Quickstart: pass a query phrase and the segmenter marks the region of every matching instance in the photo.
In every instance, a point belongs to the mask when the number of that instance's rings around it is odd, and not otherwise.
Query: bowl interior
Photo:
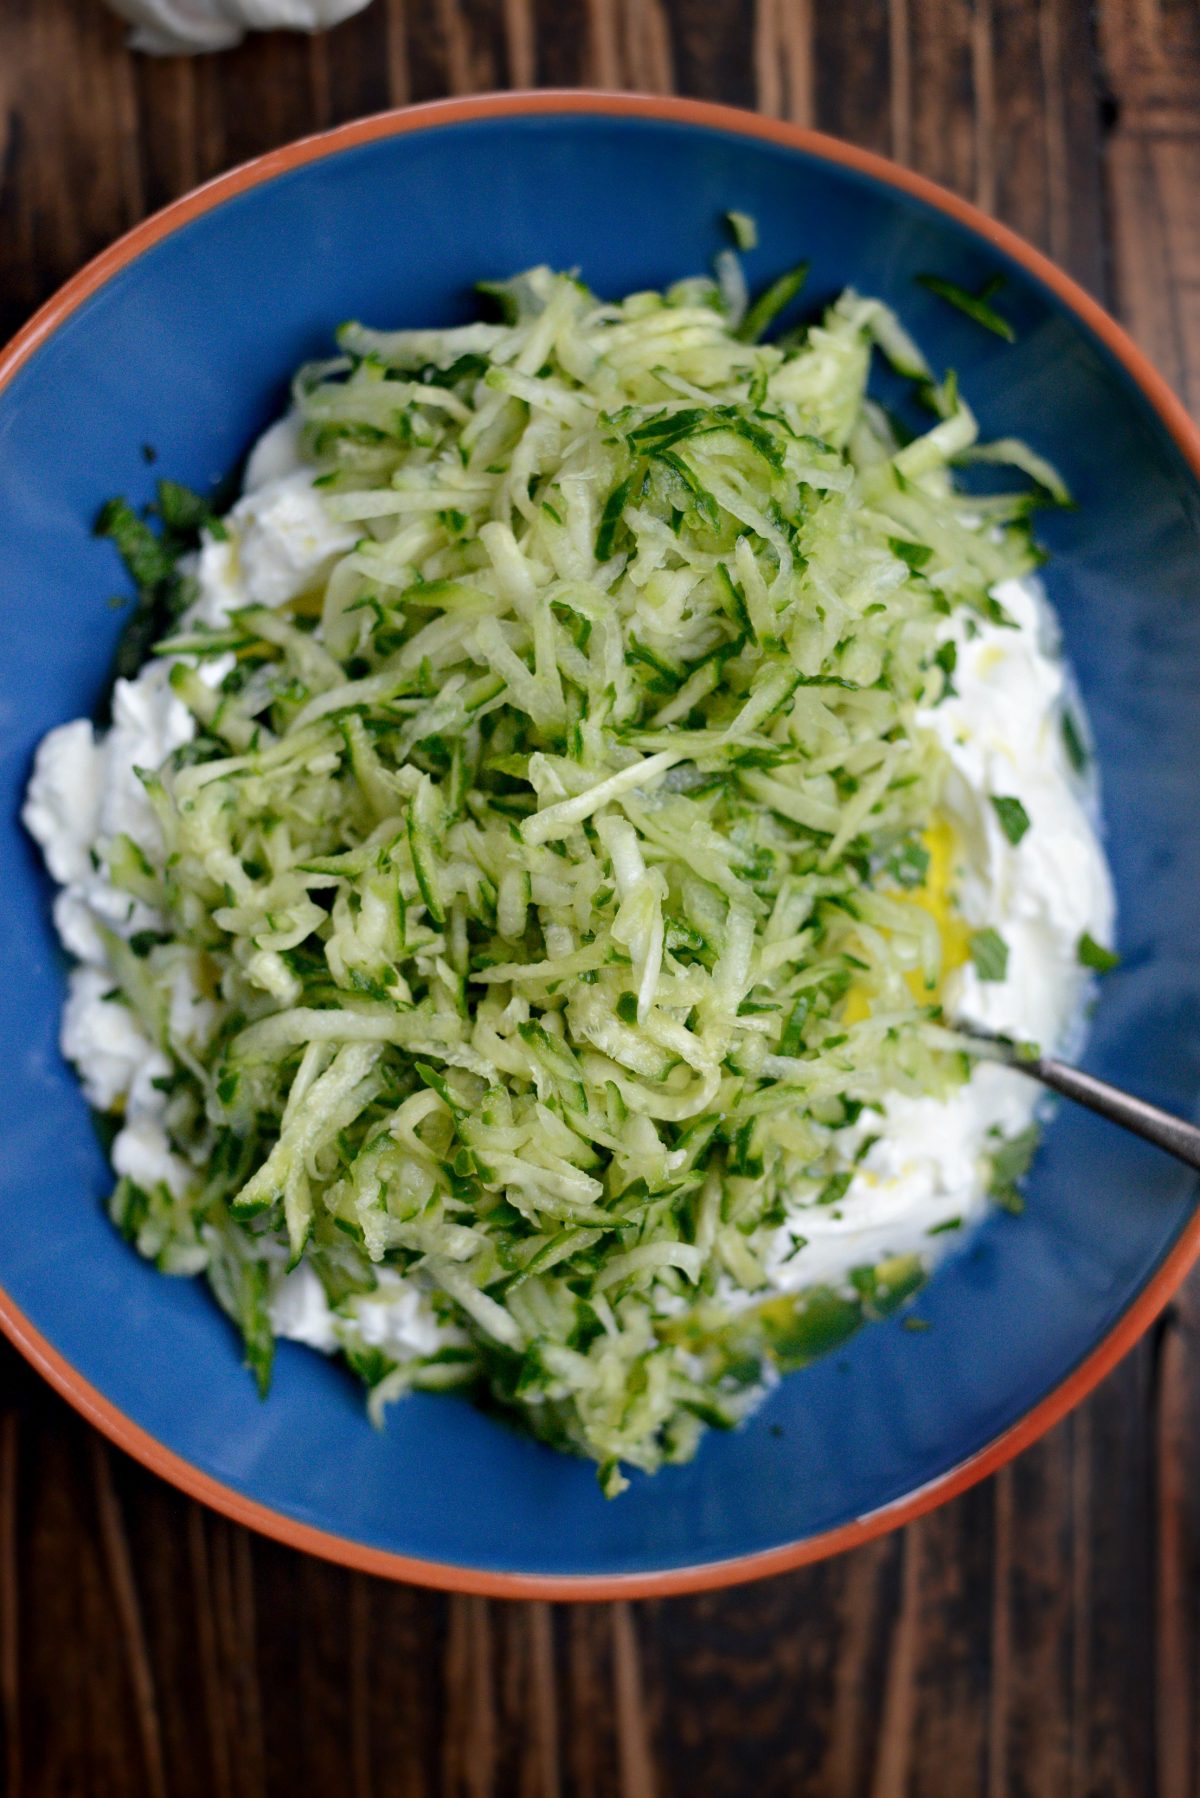
[[[117,1408],[197,1468],[279,1512],[360,1544],[466,1569],[548,1575],[648,1574],[743,1556],[811,1537],[901,1498],[972,1455],[1044,1397],[1118,1321],[1189,1216],[1194,1182],[1180,1167],[1084,1113],[1061,1114],[1048,1133],[1020,1220],[997,1214],[943,1267],[920,1302],[929,1331],[879,1324],[781,1387],[746,1428],[707,1440],[695,1462],[604,1502],[589,1467],[560,1458],[456,1400],[416,1397],[395,1408],[383,1433],[369,1427],[356,1382],[311,1352],[284,1344],[270,1401],[259,1403],[230,1329],[197,1283],[163,1278],[118,1240],[102,1212],[109,1176],[85,1106],[55,1046],[65,971],[50,930],[48,885],[16,819],[34,744],[47,727],[96,707],[123,615],[108,602],[123,580],[89,527],[106,496],[148,499],[158,471],[203,488],[226,476],[285,398],[288,373],[350,315],[385,325],[456,321],[471,315],[471,284],[540,261],[575,268],[601,293],[616,294],[708,268],[731,206],[758,218],[760,247],[746,258],[752,284],[807,256],[814,301],[851,284],[893,302],[937,364],[956,367],[985,434],[1024,434],[1066,473],[1079,510],[1045,516],[1049,584],[1096,736],[1120,910],[1121,970],[1106,982],[1088,1065],[1165,1105],[1191,1112],[1200,1082],[1200,958],[1195,954],[1200,837],[1194,787],[1200,759],[1200,612],[1196,579],[1200,495],[1179,451],[1129,374],[1051,292],[966,227],[881,180],[776,144],[676,120],[588,115],[486,118],[357,144],[246,189],[154,244],[74,312],[0,393],[0,786],[6,902],[0,913],[0,1012],[7,1055],[0,1168],[0,1286],[60,1353]],[[914,283],[926,271],[974,286],[1000,271],[1017,345],[991,338]]]

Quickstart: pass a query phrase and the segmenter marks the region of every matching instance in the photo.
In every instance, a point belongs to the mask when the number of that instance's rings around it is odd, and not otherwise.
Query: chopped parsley
[[[979,978],[982,982],[997,983],[1002,982],[1007,978],[1009,952],[1007,944],[997,931],[989,927],[971,934],[968,944],[968,951]]]
[[[1083,966],[1101,974],[1108,973],[1120,965],[1121,958],[1119,954],[1101,945],[1089,933],[1084,932],[1078,940],[1076,952],[1078,962]]]
[[[1024,805],[1015,797],[992,795],[991,802],[1000,823],[1002,829],[1010,844],[1014,846],[1019,844],[1030,827],[1030,820]]]

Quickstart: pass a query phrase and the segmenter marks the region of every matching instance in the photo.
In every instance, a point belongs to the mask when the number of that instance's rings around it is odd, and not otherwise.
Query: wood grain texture
[[[1148,1339],[1080,1412],[981,1490],[852,1556],[740,1591],[606,1609],[510,1605],[421,1593],[310,1562],[209,1515],[104,1446],[4,1347],[0,1354],[0,1777],[10,1798],[443,1798],[614,1798],[775,1798],[1200,1798],[1200,1288],[1193,1282]],[[1200,401],[1200,13],[1178,0],[904,0],[381,0],[322,39],[259,38],[217,59],[152,61],[129,56],[122,28],[96,0],[3,0],[0,4],[0,329],[6,332],[110,237],[201,179],[293,136],[395,103],[514,84],[629,86],[720,98],[825,128],[897,156],[997,211],[1115,307],[1194,408]]]
[[[3,1763],[6,1791],[17,1793],[22,1785],[22,1693],[20,1659],[21,1589],[18,1572],[19,1557],[17,1503],[18,1475],[18,1427],[16,1415],[10,1412],[0,1420],[0,1714],[3,1730]]]
[[[1113,256],[1117,301],[1125,317],[1193,410],[1200,409],[1200,214],[1195,203],[1200,173],[1200,14],[1195,7],[1172,4],[1167,0],[1130,1],[1101,15],[1099,44],[1112,121],[1108,152]]]

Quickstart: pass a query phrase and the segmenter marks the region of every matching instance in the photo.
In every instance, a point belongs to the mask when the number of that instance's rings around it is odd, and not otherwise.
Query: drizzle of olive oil
[[[922,970],[910,970],[905,977],[914,999],[921,1004],[939,1003],[945,976],[968,961],[970,930],[956,910],[954,898],[957,837],[950,823],[938,815],[922,834],[921,841],[929,859],[924,881],[918,889],[895,897],[901,902],[915,905],[929,914],[937,924],[941,947],[939,976],[932,988],[927,985]],[[857,981],[847,991],[842,1017],[843,1023],[850,1025],[868,1018],[872,1012],[869,991],[863,983]]]

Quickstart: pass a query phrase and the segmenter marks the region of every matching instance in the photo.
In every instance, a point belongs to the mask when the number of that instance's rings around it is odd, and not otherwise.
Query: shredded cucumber
[[[185,1196],[120,1184],[114,1213],[144,1251],[189,1273],[204,1265],[265,1386],[273,1347],[268,1310],[288,1267],[306,1261],[336,1312],[374,1289],[382,1267],[415,1279],[467,1345],[407,1362],[352,1351],[379,1404],[415,1386],[478,1382],[544,1439],[595,1459],[605,1488],[692,1453],[703,1425],[735,1423],[776,1368],[795,1366],[912,1289],[912,1262],[862,1270],[851,1291],[772,1299],[767,1274],[782,1231],[802,1239],[807,1208],[838,1201],[850,1177],[846,1126],[894,1093],[945,1094],[964,1074],[938,1018],[941,935],[920,887],[944,761],[913,721],[946,687],[946,620],[1035,563],[1022,496],[958,494],[949,465],[963,454],[1007,456],[1048,488],[1057,477],[1018,445],[979,450],[974,417],[879,302],[849,293],[783,345],[755,341],[801,289],[799,268],[751,304],[732,265],[720,277],[603,303],[572,278],[538,267],[490,291],[506,322],[394,333],[344,326],[336,360],[300,371],[294,398],[326,511],[361,535],[311,590],[281,609],[243,608],[218,632],[187,622],[159,647],[196,725],[194,740],[144,779],[163,838],[157,860],[120,838],[108,847],[110,875],[162,915],[160,934],[112,956],[114,980],[172,1058],[169,1137],[194,1176]],[[926,432],[902,443],[866,391],[874,344],[934,398]],[[200,1046],[174,1031],[168,994],[181,963],[218,1010],[216,1028]],[[236,660],[215,688],[196,669],[218,653]]]

